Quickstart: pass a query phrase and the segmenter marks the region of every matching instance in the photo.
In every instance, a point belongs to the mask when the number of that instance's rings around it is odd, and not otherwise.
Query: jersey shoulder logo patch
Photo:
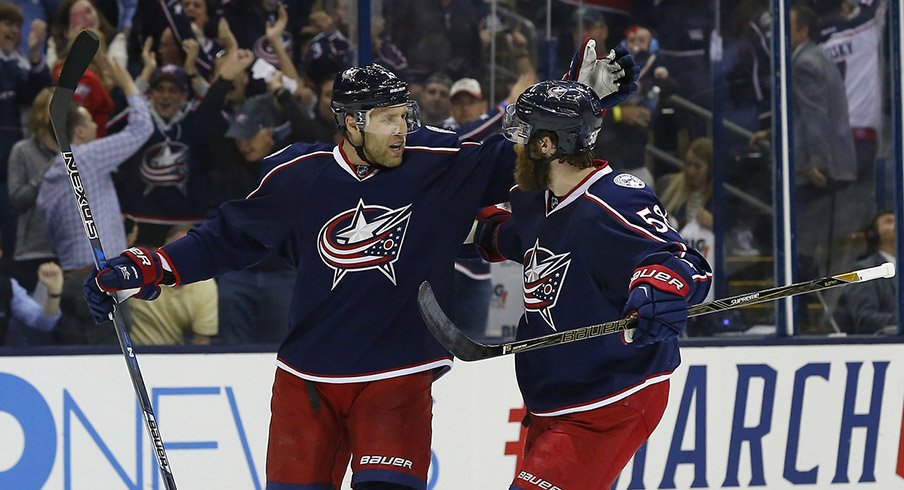
[[[640,189],[646,187],[646,184],[639,178],[631,174],[627,173],[624,173],[617,175],[613,178],[613,182],[617,185],[628,188]]]
[[[539,239],[532,248],[525,253],[523,273],[523,298],[525,310],[531,312],[537,312],[553,330],[557,330],[552,317],[552,310],[555,306],[571,262],[570,252],[556,254],[546,248],[539,246]]]
[[[410,204],[396,209],[375,205],[366,205],[360,198],[357,206],[339,213],[328,220],[321,229],[318,236],[318,251],[323,262],[334,271],[331,290],[335,288],[347,273],[377,269],[396,286],[394,266],[399,257],[411,215]]]

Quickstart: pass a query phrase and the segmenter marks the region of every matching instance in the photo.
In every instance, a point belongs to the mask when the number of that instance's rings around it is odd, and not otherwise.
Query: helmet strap
[[[366,164],[372,167],[380,169],[386,169],[387,167],[383,165],[376,162],[372,161],[366,156],[364,148],[366,140],[365,132],[359,128],[360,133],[362,138],[362,145],[356,145],[352,142],[350,138],[345,138],[354,149],[356,153],[362,161]]]

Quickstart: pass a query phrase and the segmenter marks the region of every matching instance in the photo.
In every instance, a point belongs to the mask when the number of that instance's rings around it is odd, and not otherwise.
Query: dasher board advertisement
[[[832,489],[904,489],[904,344],[683,348],[683,363],[673,375],[667,412],[648,443],[629,462],[615,488],[619,490],[681,488]],[[0,489],[154,489],[163,488],[121,355],[0,357]],[[232,354],[141,354],[142,370],[179,489],[264,489],[270,392],[275,370],[274,353]],[[512,356],[473,363],[460,362],[434,385],[433,454],[428,486],[429,490],[506,489],[514,479],[526,430],[520,425],[525,412],[514,377]],[[544,488],[525,480],[523,488]]]

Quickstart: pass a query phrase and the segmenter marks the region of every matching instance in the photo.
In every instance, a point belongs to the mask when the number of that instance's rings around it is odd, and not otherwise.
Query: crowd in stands
[[[267,171],[263,158],[296,141],[338,142],[340,137],[330,106],[334,77],[358,59],[353,25],[348,20],[354,1],[238,0],[3,0],[0,4],[0,232],[0,310],[0,345],[109,344],[117,342],[111,325],[95,325],[83,300],[81,282],[94,265],[49,122],[48,108],[54,82],[77,32],[90,28],[101,38],[101,49],[79,83],[69,120],[69,135],[107,254],[113,256],[131,244],[154,248],[179,237],[227,200],[245,198]],[[541,51],[541,32],[547,16],[545,1],[501,1],[496,16],[484,0],[384,0],[375,3],[371,57],[405,79],[419,104],[421,120],[477,142],[501,130],[502,115],[545,66],[563,74],[575,48],[588,36],[597,40],[600,54],[624,42],[641,68],[638,94],[608,113],[595,151],[618,171],[632,172],[660,194],[675,227],[711,261],[713,257],[713,167],[737,164],[738,158],[769,146],[771,22],[767,0],[747,0],[724,7],[726,115],[754,134],[750,141],[732,136],[720,162],[716,160],[708,122],[676,109],[674,95],[709,110],[714,103],[709,41],[716,21],[709,1],[685,0],[671,2],[553,1],[552,27],[557,40],[554,62]],[[889,234],[876,197],[876,161],[883,135],[881,87],[864,86],[887,78],[879,47],[887,0],[795,3],[791,23],[796,194],[802,278],[841,272],[854,262],[859,229],[872,257],[894,260],[894,230]],[[288,306],[295,275],[282,260],[271,257],[244,271],[167,291],[155,303],[129,301],[119,310],[129,318],[135,344],[238,344],[281,341],[288,330]],[[477,258],[458,261],[459,319],[479,335],[492,292],[489,265]],[[843,297],[837,310],[853,333],[871,333],[897,322],[892,296],[879,302],[882,326],[874,327],[858,301]],[[852,37],[877,49],[857,73],[846,72],[844,43]],[[771,237],[749,238],[753,225],[740,219],[726,227],[749,237],[746,250],[769,250]],[[666,165],[647,150],[652,146],[673,157],[683,168]],[[744,189],[755,195],[772,195],[768,187]],[[841,201],[861,203],[843,215]]]

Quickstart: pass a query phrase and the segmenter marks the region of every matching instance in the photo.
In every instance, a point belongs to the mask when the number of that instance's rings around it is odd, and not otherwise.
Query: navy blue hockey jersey
[[[459,143],[456,134],[426,127],[408,136],[402,165],[391,170],[351,165],[338,145],[296,143],[270,156],[264,165],[276,164],[247,199],[227,202],[219,208],[217,216],[180,240],[161,249],[181,283],[189,283],[249,266],[269,252],[285,258],[298,271],[290,317],[291,332],[278,351],[278,366],[305,379],[337,383],[367,381],[451,366],[451,356],[434,340],[421,319],[416,299],[419,283],[429,279],[442,303],[449,304],[454,259],[472,224],[475,208],[505,200],[511,184],[515,156],[511,143],[498,136],[483,143]]]
[[[684,280],[692,286],[686,297],[690,304],[700,302],[708,292],[712,272],[704,258],[687,246],[676,231],[668,225],[665,209],[653,192],[633,175],[616,173],[607,165],[602,165],[567,195],[557,199],[548,192],[526,193],[514,187],[510,195],[513,218],[499,227],[499,247],[505,258],[523,263],[523,297],[525,309],[517,331],[517,339],[526,339],[619,319],[627,299],[629,283],[636,267],[652,254],[667,252],[680,259]],[[609,335],[593,339],[516,354],[517,379],[528,409],[535,415],[549,416],[589,410],[613,403],[651,384],[667,379],[680,362],[677,339],[638,349],[624,343],[621,335]]]
[[[166,123],[152,110],[155,130],[141,149],[120,166],[114,178],[123,212],[139,222],[163,224],[173,224],[204,221],[206,215],[208,182],[206,177],[207,161],[203,148],[205,144],[200,131],[200,113],[187,108]],[[117,120],[126,118],[117,116]]]

